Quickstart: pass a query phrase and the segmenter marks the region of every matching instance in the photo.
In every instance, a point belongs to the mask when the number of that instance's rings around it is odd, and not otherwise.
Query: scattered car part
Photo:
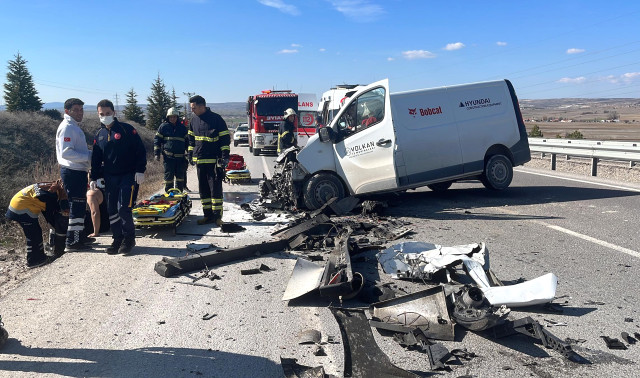
[[[627,349],[626,345],[616,338],[611,338],[607,336],[601,336],[601,337],[604,341],[609,349],[625,350]]]
[[[316,345],[313,351],[313,354],[316,356],[327,356],[327,355],[324,349],[321,345]]]
[[[298,259],[293,270],[284,294],[282,300],[290,300],[301,296],[317,289],[321,296],[330,297],[339,297],[343,299],[349,299],[358,294],[364,284],[364,280],[361,274],[352,272],[349,248],[349,240],[352,230],[348,227],[344,227],[336,238],[336,246],[332,251],[324,267],[320,265],[302,258]]]
[[[479,243],[449,247],[445,247],[435,244],[420,242],[404,242],[392,246],[384,250],[377,254],[379,262],[382,267],[384,272],[388,274],[393,278],[415,278],[430,279],[434,273],[446,267],[462,261],[471,259],[477,262],[483,266],[485,270],[489,268],[488,252],[484,243]]]
[[[510,311],[505,305],[498,308],[491,306],[483,295],[482,290],[474,286],[465,286],[456,294],[453,308],[452,315],[456,323],[472,331],[482,331],[493,327],[504,322]]]
[[[281,358],[281,365],[283,369],[284,376],[287,378],[334,378],[335,376],[326,374],[322,366],[312,367],[301,365],[297,363],[297,359],[291,358]]]
[[[418,328],[422,330],[428,338],[443,340],[454,340],[454,326],[449,316],[445,295],[442,287],[439,286],[403,296],[372,304],[369,308],[370,313],[374,319],[378,319],[384,322],[401,325],[407,327]]]
[[[202,320],[209,320],[217,316],[217,314],[212,314],[206,313],[206,314],[202,316]]]
[[[246,229],[246,228],[239,225],[238,224],[229,222],[230,223],[225,222],[220,226],[220,230],[225,233],[235,233],[243,231],[247,230]]]
[[[187,250],[190,252],[197,252],[209,249],[209,248],[213,248],[215,247],[213,244],[209,243],[190,243],[186,245]]]
[[[237,248],[199,253],[183,257],[177,258],[164,257],[155,264],[155,271],[163,277],[169,277],[194,271],[243,259],[254,257],[258,255],[273,253],[281,251],[285,249],[287,245],[287,240],[272,241],[249,245]]]
[[[319,344],[321,341],[321,332],[317,330],[313,329],[302,330],[297,336],[298,342],[298,344]]]
[[[331,223],[329,217],[324,214],[320,214],[299,224],[281,229],[272,233],[272,236],[276,237],[280,239],[289,239],[293,238],[302,233],[309,232],[318,226],[327,223]]]
[[[570,344],[563,341],[544,328],[541,324],[529,317],[525,317],[514,321],[508,320],[501,325],[494,327],[490,331],[494,337],[499,338],[519,333],[535,338],[541,341],[544,347],[558,351],[566,358],[574,362],[582,364],[590,364],[590,361],[573,351]]]
[[[376,342],[370,327],[366,316],[363,310],[330,307],[331,310],[340,328],[344,347],[344,377],[403,377],[412,378],[419,377],[415,374],[400,368],[392,364],[387,355],[382,352]]]
[[[637,341],[634,337],[630,336],[627,332],[622,332],[621,335],[621,339],[628,344],[635,344]]]
[[[262,273],[260,269],[256,268],[252,268],[250,269],[245,269],[241,270],[241,275],[249,275],[260,274]]]

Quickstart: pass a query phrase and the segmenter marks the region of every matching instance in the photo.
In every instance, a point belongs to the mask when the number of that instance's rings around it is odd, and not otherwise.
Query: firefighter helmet
[[[173,107],[172,107],[168,109],[166,117],[173,116],[179,116],[179,112]]]
[[[296,115],[296,112],[291,108],[289,108],[285,110],[284,114],[284,118],[286,119],[290,116],[292,115]]]

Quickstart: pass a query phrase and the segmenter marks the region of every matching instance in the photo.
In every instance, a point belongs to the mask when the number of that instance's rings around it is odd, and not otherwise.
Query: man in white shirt
[[[68,196],[70,208],[69,219],[69,226],[67,230],[66,250],[76,250],[87,249],[87,237],[83,234],[84,222],[86,210],[86,194],[88,182],[88,172],[90,167],[91,157],[83,130],[77,124],[83,120],[83,101],[76,98],[70,98],[64,102],[64,119],[58,127],[56,135],[56,156],[61,169],[61,177]]]

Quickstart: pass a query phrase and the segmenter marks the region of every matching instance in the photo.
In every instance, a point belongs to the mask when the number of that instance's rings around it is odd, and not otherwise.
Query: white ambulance
[[[513,167],[530,161],[530,151],[526,132],[514,88],[508,80],[486,82],[394,93],[390,93],[388,79],[361,88],[350,96],[329,125],[320,129],[298,153],[292,168],[291,183],[307,208],[316,209],[333,197],[342,198],[346,196],[398,191],[426,186],[434,190],[447,190],[455,180],[477,178],[489,189],[500,190],[509,187],[513,176]]]
[[[312,93],[298,93],[298,129],[297,138],[298,146],[302,147],[306,145],[310,137],[316,134],[316,129],[317,125],[316,121],[318,104],[316,95]]]

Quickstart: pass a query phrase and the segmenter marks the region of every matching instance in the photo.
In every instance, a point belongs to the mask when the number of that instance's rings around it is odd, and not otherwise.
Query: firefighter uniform
[[[186,168],[185,159],[188,143],[187,129],[178,118],[175,125],[168,121],[168,118],[173,109],[170,109],[167,115],[167,122],[162,123],[158,129],[154,139],[154,154],[157,160],[162,153],[163,157],[165,192],[168,192],[171,188],[176,188],[182,191],[185,189],[185,184]],[[175,178],[175,186],[174,183],[174,176]]]
[[[297,145],[297,142],[295,132],[295,126],[294,121],[290,121],[290,116],[295,116],[296,114],[293,109],[289,108],[284,113],[284,119],[280,122],[278,134],[278,138],[277,153],[279,154],[285,150],[293,146]]]
[[[42,231],[37,217],[42,213],[45,219],[55,231],[53,239],[54,256],[58,257],[64,253],[68,221],[68,216],[62,213],[68,213],[69,207],[66,191],[62,188],[56,191],[50,191],[53,182],[46,182],[31,185],[23,189],[12,197],[6,216],[6,218],[16,221],[21,225],[25,234],[27,249],[27,265],[31,267],[39,265],[48,260],[45,253],[42,235]]]
[[[221,222],[223,211],[223,198],[222,183],[225,173],[225,162],[228,161],[230,150],[230,137],[228,128],[221,116],[213,112],[207,107],[205,112],[199,116],[194,114],[190,121],[188,134],[189,142],[188,152],[190,162],[197,164],[197,170],[199,189],[204,214],[204,218],[199,224]]]
[[[112,250],[118,250],[124,241],[127,246],[135,245],[135,230],[131,208],[135,205],[138,188],[135,179],[135,173],[144,173],[146,169],[146,150],[136,129],[132,126],[115,120],[109,129],[102,124],[95,137],[92,157],[91,174],[91,180],[95,181],[103,176],[105,180],[105,190],[110,226],[113,238]]]

